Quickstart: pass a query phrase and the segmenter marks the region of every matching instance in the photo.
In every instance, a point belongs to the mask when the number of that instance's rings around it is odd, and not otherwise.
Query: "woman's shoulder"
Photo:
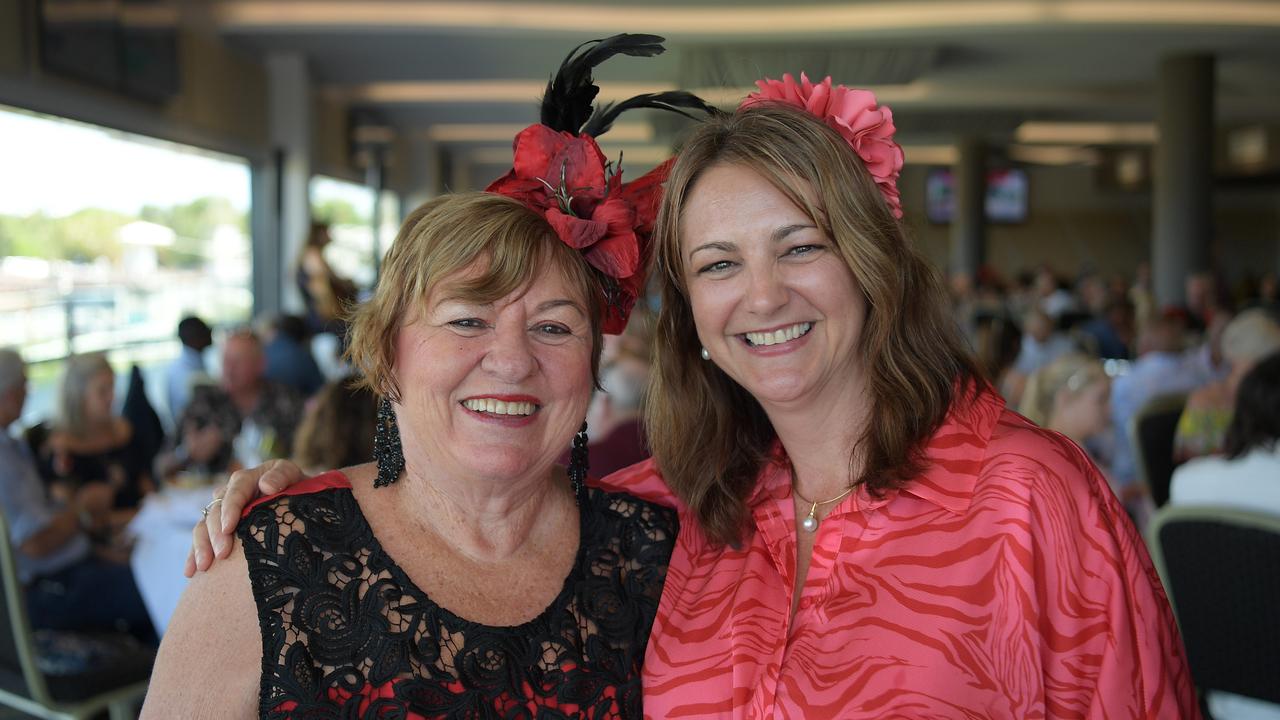
[[[289,498],[339,490],[350,490],[352,486],[351,480],[344,470],[332,470],[304,479],[280,492],[258,498],[247,505],[242,512],[242,517],[246,517],[257,508],[264,506],[273,506],[286,502]]]
[[[639,564],[656,567],[665,567],[675,546],[680,524],[676,510],[625,492],[615,492],[596,487],[588,487],[586,494],[588,505],[585,509],[582,542],[589,555],[593,555],[601,549],[608,548],[608,556],[625,565]]]
[[[626,494],[643,501],[682,512],[684,507],[674,493],[667,485],[653,458],[649,458],[599,479],[588,478],[588,485],[609,492]]]
[[[675,526],[677,514],[675,509],[667,505],[624,490],[611,490],[604,487],[588,485],[587,494],[592,508],[598,512],[604,512],[626,522],[640,521],[647,523],[658,523]]]
[[[1026,501],[1045,509],[1050,508],[1077,513],[1092,513],[1101,510],[1109,515],[1117,509],[1108,501],[1115,499],[1106,477],[1083,448],[1065,435],[1038,426],[1016,413],[1005,410],[993,429],[979,473],[977,490],[985,491],[1020,502]]]

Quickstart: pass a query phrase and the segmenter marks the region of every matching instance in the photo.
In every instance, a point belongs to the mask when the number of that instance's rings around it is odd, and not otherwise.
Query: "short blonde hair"
[[[1251,364],[1275,352],[1280,349],[1280,325],[1267,311],[1260,308],[1253,308],[1241,312],[1226,325],[1222,332],[1221,341],[1222,354],[1234,365],[1241,364]]]
[[[598,281],[580,254],[560,241],[546,220],[516,201],[499,195],[479,192],[446,195],[427,202],[408,215],[384,261],[383,271],[373,297],[350,313],[350,340],[346,357],[362,373],[358,382],[379,395],[399,401],[401,390],[394,377],[395,344],[400,326],[412,321],[431,291],[445,282],[465,302],[492,303],[530,284],[537,275],[552,269],[562,273],[585,306],[592,330],[592,374],[597,379],[601,344],[602,292]],[[483,273],[463,281],[453,281],[455,275],[477,263],[485,264]]]
[[[1028,380],[1017,411],[1039,426],[1046,426],[1053,414],[1058,393],[1064,389],[1074,394],[1099,381],[1107,380],[1108,376],[1101,361],[1095,357],[1079,352],[1071,352],[1061,356],[1033,373]]]

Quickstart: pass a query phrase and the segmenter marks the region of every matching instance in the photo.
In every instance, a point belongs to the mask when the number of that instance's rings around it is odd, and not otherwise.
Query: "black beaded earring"
[[[377,467],[377,475],[373,487],[385,487],[397,481],[405,466],[401,440],[390,398],[383,397],[378,408],[373,452]]]
[[[587,424],[585,421],[573,439],[569,465],[567,470],[575,497],[580,498],[583,491],[588,470]]]

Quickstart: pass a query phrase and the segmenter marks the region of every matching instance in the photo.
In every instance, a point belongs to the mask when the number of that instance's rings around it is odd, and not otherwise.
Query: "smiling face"
[[[424,308],[398,330],[393,372],[402,397],[395,408],[411,472],[415,457],[432,468],[459,477],[505,481],[548,470],[583,421],[592,388],[593,337],[586,302],[559,271],[549,267],[533,273],[533,283],[489,304],[460,299],[448,282],[429,293]],[[454,280],[460,282],[479,275],[483,268],[471,267]]]
[[[688,196],[680,222],[680,255],[698,337],[713,361],[767,409],[845,396],[858,385],[850,380],[860,378],[859,340],[866,317],[866,301],[854,277],[832,241],[803,210],[760,174],[743,166],[719,163],[703,172]]]

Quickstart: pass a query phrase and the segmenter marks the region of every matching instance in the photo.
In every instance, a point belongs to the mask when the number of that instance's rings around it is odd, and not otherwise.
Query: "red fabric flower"
[[[582,252],[585,260],[609,279],[606,283],[604,333],[620,334],[643,286],[642,270],[668,164],[628,184],[622,184],[620,167],[610,174],[603,154],[592,137],[553,130],[538,123],[520,132],[515,138],[513,169],[488,187],[487,191],[511,197],[542,215],[564,243]]]
[[[897,181],[904,159],[902,148],[893,140],[895,129],[890,108],[877,106],[875,97],[870,91],[850,88],[843,85],[833,85],[829,76],[820,83],[814,85],[803,72],[799,84],[788,72],[780,81],[767,78],[756,83],[759,91],[750,94],[741,104],[742,109],[766,101],[778,101],[801,108],[823,120],[846,140],[871,174],[895,217],[901,219],[903,215]]]

